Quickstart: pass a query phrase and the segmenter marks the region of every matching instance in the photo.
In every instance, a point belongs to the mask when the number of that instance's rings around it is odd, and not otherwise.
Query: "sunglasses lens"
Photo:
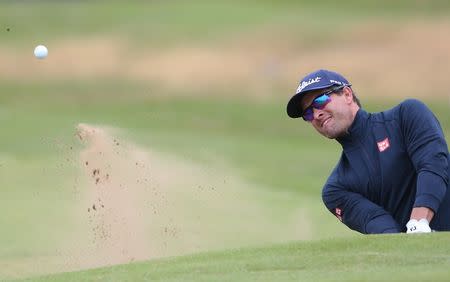
[[[325,94],[318,97],[313,101],[312,106],[313,107],[317,109],[323,109],[326,105],[327,104],[331,101],[331,98],[327,95]]]
[[[325,107],[331,100],[330,96],[327,95],[329,94],[324,94],[320,96],[316,98],[315,98],[311,105],[311,106],[304,110],[303,115],[303,119],[306,121],[312,121],[314,118],[314,113],[313,108],[321,110],[325,108]]]

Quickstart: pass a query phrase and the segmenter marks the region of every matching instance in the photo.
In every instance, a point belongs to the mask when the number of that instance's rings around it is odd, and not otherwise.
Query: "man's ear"
[[[347,103],[350,104],[353,100],[353,92],[351,88],[349,87],[344,87],[342,91],[343,91],[343,94]]]

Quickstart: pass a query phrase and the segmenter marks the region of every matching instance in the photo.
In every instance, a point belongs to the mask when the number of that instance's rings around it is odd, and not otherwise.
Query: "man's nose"
[[[313,111],[314,119],[320,119],[324,114],[323,110],[317,109],[314,108]]]

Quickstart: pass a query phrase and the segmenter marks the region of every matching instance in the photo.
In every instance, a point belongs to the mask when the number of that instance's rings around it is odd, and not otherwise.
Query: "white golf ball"
[[[39,59],[43,59],[46,58],[48,54],[48,50],[46,46],[43,45],[39,45],[35,47],[34,52],[35,57]]]

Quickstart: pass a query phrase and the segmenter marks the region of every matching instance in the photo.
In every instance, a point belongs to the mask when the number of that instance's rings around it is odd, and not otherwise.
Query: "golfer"
[[[408,99],[393,108],[377,113],[370,113],[362,109],[360,102],[347,79],[338,73],[326,70],[319,70],[309,74],[301,80],[295,95],[287,103],[287,114],[292,118],[301,118],[312,125],[315,130],[325,137],[336,140],[343,147],[340,159],[323,187],[322,196],[325,205],[331,213],[351,229],[366,234],[407,232],[405,233],[423,233],[450,230],[450,157],[447,144],[439,122],[435,116],[425,104],[415,99]]]

